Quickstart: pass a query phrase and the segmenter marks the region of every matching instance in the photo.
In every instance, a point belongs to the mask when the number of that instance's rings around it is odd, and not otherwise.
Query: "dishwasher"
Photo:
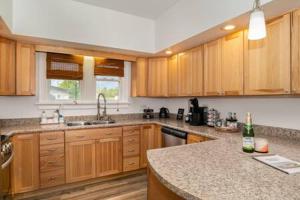
[[[174,146],[183,145],[187,143],[187,137],[188,133],[183,131],[181,131],[174,129],[166,127],[162,127],[161,130],[163,137],[163,147],[169,147]]]

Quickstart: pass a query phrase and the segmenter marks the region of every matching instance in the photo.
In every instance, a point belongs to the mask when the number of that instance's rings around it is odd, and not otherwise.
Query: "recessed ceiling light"
[[[169,50],[168,49],[165,53],[168,55],[171,55],[173,52]]]
[[[227,25],[223,27],[223,30],[230,31],[230,30],[234,30],[236,27],[237,26],[233,25],[229,24],[231,25]]]

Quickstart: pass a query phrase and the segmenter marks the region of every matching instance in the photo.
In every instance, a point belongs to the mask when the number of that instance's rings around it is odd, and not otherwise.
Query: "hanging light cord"
[[[255,0],[253,4],[253,10],[261,9],[261,4],[260,0]]]

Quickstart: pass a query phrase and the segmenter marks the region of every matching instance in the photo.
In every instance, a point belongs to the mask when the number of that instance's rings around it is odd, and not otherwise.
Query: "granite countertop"
[[[288,175],[254,160],[252,156],[257,154],[248,154],[241,151],[242,142],[241,133],[222,133],[207,127],[194,127],[176,120],[162,119],[145,120],[141,119],[133,119],[129,120],[119,120],[117,124],[69,127],[65,125],[25,125],[0,128],[0,133],[4,135],[11,135],[38,132],[95,128],[125,126],[129,125],[152,124],[153,123],[209,137],[215,140],[213,140],[201,143],[151,150],[147,152],[149,165],[158,179],[162,183],[168,188],[180,196],[186,199],[273,199],[279,199],[300,199],[300,174]],[[277,137],[256,132],[256,137],[263,137],[269,140],[271,154],[278,154],[294,160],[300,161],[300,140],[291,139],[282,137]]]

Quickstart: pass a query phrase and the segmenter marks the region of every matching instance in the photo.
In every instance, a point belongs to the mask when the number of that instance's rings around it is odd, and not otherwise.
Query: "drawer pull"
[[[112,133],[105,133],[105,135],[112,135]]]
[[[56,149],[49,149],[48,152],[51,153],[52,153],[56,151]]]
[[[134,161],[133,163],[129,163],[130,166],[135,165]]]
[[[56,162],[54,161],[48,161],[47,163],[51,165],[54,164],[56,164]]]
[[[133,153],[131,152],[135,152],[135,150],[128,150],[128,152]]]
[[[134,142],[135,140],[136,139],[132,139],[128,140],[128,142]]]
[[[81,138],[79,139],[85,138],[85,136],[77,136],[77,138]]]
[[[55,177],[51,177],[47,180],[50,181],[55,181],[57,179]]]
[[[59,139],[56,137],[52,137],[54,138],[48,137],[50,138],[45,138],[50,141],[51,141]]]

